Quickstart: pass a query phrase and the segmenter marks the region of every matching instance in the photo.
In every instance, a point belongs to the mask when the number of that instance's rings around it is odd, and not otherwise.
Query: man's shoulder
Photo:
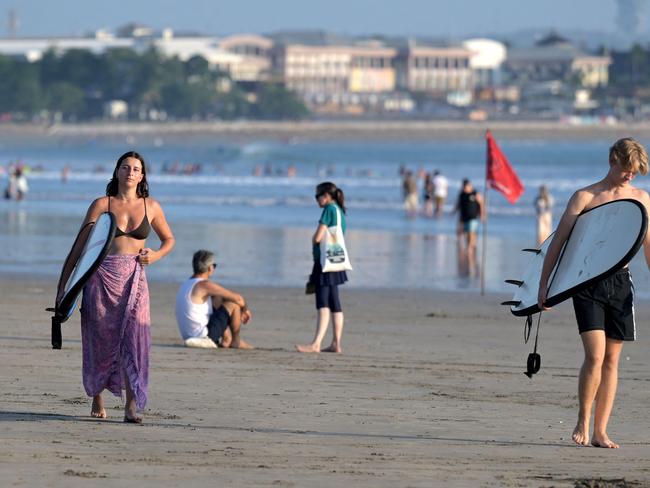
[[[197,282],[194,288],[195,290],[204,291],[209,294],[213,294],[209,292],[216,290],[213,288],[217,286],[219,291],[231,291],[219,283],[208,278],[201,281]]]
[[[588,201],[592,199],[599,194],[606,190],[603,186],[601,182],[598,182],[579,189],[574,192],[572,199],[577,200],[584,201]]]
[[[646,208],[650,207],[650,196],[647,191],[639,188],[634,188],[633,193],[633,198],[642,203]]]

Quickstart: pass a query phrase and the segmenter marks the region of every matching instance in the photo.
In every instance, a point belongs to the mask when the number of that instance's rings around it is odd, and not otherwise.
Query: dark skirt
[[[330,286],[343,284],[349,280],[345,271],[330,272],[322,273],[322,267],[319,261],[315,261],[309,281],[317,286]]]

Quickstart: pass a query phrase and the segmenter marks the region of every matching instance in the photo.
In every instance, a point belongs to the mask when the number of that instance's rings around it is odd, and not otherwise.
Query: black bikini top
[[[124,232],[118,227],[116,227],[115,237],[127,236],[136,239],[141,240],[145,240],[148,236],[151,230],[151,227],[148,218],[146,208],[146,198],[143,198],[144,201],[145,215],[142,221],[138,227],[128,232]],[[108,206],[108,210],[110,213],[110,197],[109,195]]]

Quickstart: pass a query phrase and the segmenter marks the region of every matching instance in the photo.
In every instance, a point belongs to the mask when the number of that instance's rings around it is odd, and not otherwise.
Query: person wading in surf
[[[579,406],[578,421],[572,435],[573,441],[579,445],[609,448],[619,448],[618,444],[612,441],[607,434],[607,426],[614,402],[617,385],[619,359],[624,341],[633,341],[636,337],[633,300],[634,291],[629,270],[626,266],[611,276],[600,281],[573,297],[574,310],[584,350],[584,360],[580,371],[578,388]],[[648,171],[648,156],[644,147],[634,139],[624,138],[617,141],[609,150],[609,171],[603,179],[574,193],[568,203],[544,260],[538,294],[538,304],[541,310],[549,310],[543,305],[547,297],[549,277],[558,260],[562,248],[567,240],[576,220],[581,213],[608,202],[623,199],[633,199],[642,203],[650,215],[650,197],[647,192],[634,187],[631,182],[638,173],[645,175]],[[650,270],[650,232],[644,240],[644,253],[647,265]],[[595,403],[593,434],[590,439],[590,418]]]

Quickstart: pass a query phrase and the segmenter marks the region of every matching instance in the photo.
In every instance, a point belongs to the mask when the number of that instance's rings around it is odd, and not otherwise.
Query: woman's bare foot
[[[142,418],[137,415],[137,409],[134,401],[131,402],[127,401],[124,410],[124,423],[142,423]]]
[[[106,419],[107,415],[106,412],[101,395],[93,396],[93,399],[91,409],[91,414],[90,412],[91,417],[99,419]]]
[[[321,349],[321,352],[325,352],[341,354],[342,352],[342,348],[339,346],[333,344],[325,348]]]
[[[589,445],[589,435],[588,428],[585,427],[579,422],[576,426],[573,432],[572,437],[573,441],[578,445],[587,446]]]
[[[316,353],[320,352],[320,347],[313,344],[308,344],[310,345],[295,345],[296,350],[297,352],[306,353]]]
[[[600,448],[607,448],[618,449],[620,446],[616,443],[610,440],[607,434],[599,435],[595,435],[595,433],[591,441],[592,446]]]

